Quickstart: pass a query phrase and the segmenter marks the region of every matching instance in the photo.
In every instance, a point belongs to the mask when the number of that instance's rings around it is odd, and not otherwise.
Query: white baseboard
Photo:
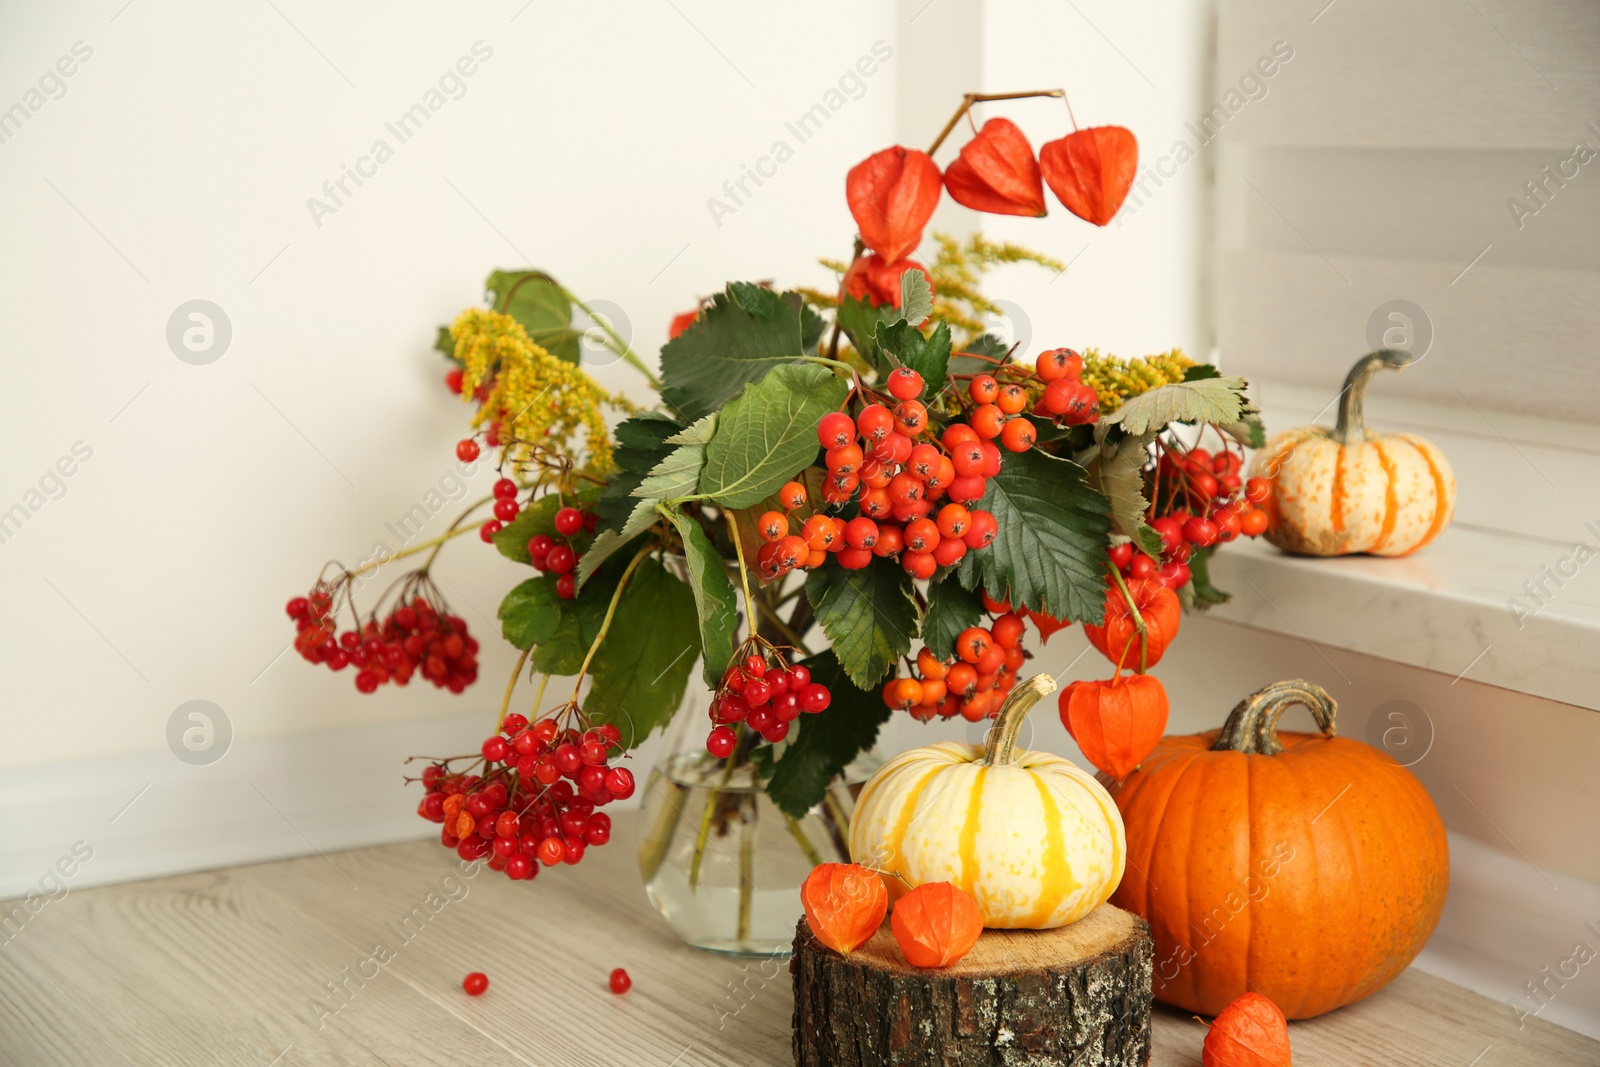
[[[238,742],[218,761],[207,766],[190,766],[166,751],[0,771],[0,900],[42,891],[40,881],[79,842],[93,854],[67,879],[69,890],[437,835],[438,828],[414,814],[422,790],[403,784],[403,759],[414,754],[451,755],[474,751],[485,735],[482,709],[467,715]],[[659,742],[654,739],[634,752],[630,765],[642,784]],[[618,807],[635,806],[637,796]],[[420,762],[409,773],[421,774]]]
[[[1498,851],[1462,834],[1450,832],[1451,886],[1440,925],[1414,966],[1496,1000],[1511,1019],[1536,1017],[1600,1040],[1600,885],[1539,868],[1519,856]],[[1545,992],[1537,997],[1530,987],[1543,984]]]
[[[40,881],[81,841],[93,855],[63,880],[68,890],[431,836],[437,829],[413,814],[420,790],[402,786],[401,760],[413,753],[445,754],[469,751],[483,736],[483,715],[478,712],[456,717],[236,743],[223,759],[207,767],[189,766],[165,752],[0,771],[0,823],[5,844],[0,853],[0,899],[61,891]],[[1498,1001],[1515,1018],[1512,1002],[1536,1017],[1600,1039],[1600,886],[1534,867],[1528,862],[1452,832],[1450,893],[1441,924],[1415,966]],[[635,774],[647,773],[657,744],[650,743],[634,755]],[[1595,956],[1583,966],[1564,965],[1581,943]],[[1544,982],[1543,1008],[1525,984]]]

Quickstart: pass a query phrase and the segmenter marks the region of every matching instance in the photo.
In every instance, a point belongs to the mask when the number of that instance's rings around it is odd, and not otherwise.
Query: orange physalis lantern
[[[1020,129],[1008,119],[997,117],[987,121],[982,128],[960,151],[959,158],[947,167],[944,177],[945,186],[954,200],[972,209],[998,214],[1041,217],[1047,214],[1040,168],[1030,144]]]
[[[923,152],[895,146],[876,153],[855,166],[847,174],[847,201],[863,242],[889,264],[903,259],[920,244],[923,228],[933,213],[941,192],[941,175],[931,157]]]
[[[1119,126],[1104,126],[1080,130],[1042,146],[1039,155],[1042,176],[1063,205],[1074,214],[1099,226],[1105,226],[1120,208],[1135,177],[1138,153],[1136,140],[1131,131]]]

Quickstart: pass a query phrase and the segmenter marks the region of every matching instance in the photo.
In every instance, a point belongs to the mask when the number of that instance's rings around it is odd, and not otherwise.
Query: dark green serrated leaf
[[[525,580],[510,591],[503,600],[498,610],[503,636],[514,647],[525,650],[552,637],[561,622],[560,600],[554,590],[555,576],[543,576]]]
[[[1256,449],[1266,447],[1266,429],[1258,411],[1251,406],[1242,415],[1239,421],[1216,427],[1222,432],[1232,437],[1244,446]]]
[[[874,367],[882,367],[881,358],[876,339],[877,325],[892,323],[903,318],[896,309],[888,305],[875,306],[868,300],[844,295],[837,313],[837,318],[841,328],[857,351]]]
[[[774,367],[789,363],[805,354],[802,298],[796,293],[774,294],[764,288],[736,282],[726,292],[717,295],[688,328],[661,348],[662,397],[691,422],[719,409],[747,384],[761,379]]]
[[[1186,369],[1183,381],[1195,381],[1220,377],[1221,373],[1213,364],[1196,364]]]
[[[829,783],[862,752],[874,745],[881,727],[892,714],[876,691],[864,690],[853,684],[831,651],[825,651],[804,661],[813,680],[828,687],[833,697],[828,708],[817,714],[802,715],[796,723],[788,748],[776,763],[766,793],[781,810],[792,818],[801,819],[823,799]]]
[[[900,566],[884,559],[874,559],[868,566],[854,571],[831,565],[814,570],[807,579],[805,589],[817,619],[845,670],[860,688],[872,689],[891,670],[897,657],[908,652],[917,629],[916,607],[911,598],[912,582]]]
[[[1107,498],[1088,484],[1087,471],[1077,464],[1034,449],[1006,456],[1000,474],[989,480],[987,490],[976,506],[995,515],[999,529],[995,542],[987,548],[966,554],[956,572],[964,588],[976,588],[980,580],[990,596],[1064,620],[1102,622],[1104,608],[1105,562],[1110,524]]]
[[[731,659],[739,619],[736,596],[723,559],[716,551],[697,520],[675,509],[668,509],[667,515],[683,542],[691,589],[694,595],[699,627],[704,679],[709,687],[716,688]]]
[[[490,274],[485,287],[493,294],[495,310],[509,314],[521,323],[532,341],[566,362],[578,363],[580,359],[579,332],[572,328],[572,305],[560,287],[542,271],[509,271],[497,270]]]
[[[612,433],[620,449],[640,450],[653,453],[670,450],[666,445],[667,439],[683,430],[685,426],[666,415],[655,412],[646,411],[637,413],[617,425]],[[641,469],[649,470],[647,465]]]
[[[621,730],[623,746],[633,748],[670,719],[682,702],[690,672],[699,648],[694,597],[687,585],[670,574],[654,558],[647,558],[636,568],[620,598],[609,629],[598,650],[591,670],[592,682],[583,707],[593,723],[613,723]]]
[[[948,660],[953,656],[956,637],[965,629],[977,625],[984,614],[983,602],[977,591],[966,589],[953,576],[942,580],[929,583],[927,598],[928,606],[922,620],[921,637],[924,645],[941,659]]]
[[[823,367],[813,364],[790,364],[776,367],[760,381],[752,383],[720,412],[716,433],[707,446],[705,464],[700,476],[700,493],[728,508],[748,507],[775,491],[793,475],[811,464],[818,452],[817,426],[824,415],[841,407],[850,387]]]
[[[659,500],[653,498],[634,501],[634,509],[620,529],[608,529],[600,531],[588,549],[579,559],[576,572],[578,585],[581,589],[605,561],[639,537],[652,527],[661,518],[656,509]]]
[[[944,388],[950,356],[951,340],[948,324],[941,321],[926,339],[918,330],[902,320],[890,325],[880,324],[877,328],[877,344],[899,364],[917,371],[923,379],[925,387],[924,400],[931,399]]]
[[[613,559],[579,591],[576,599],[560,601],[561,620],[549,638],[533,647],[530,660],[535,670],[554,675],[570,676],[577,673],[590,646],[597,635],[605,613],[626,564],[624,560]]]

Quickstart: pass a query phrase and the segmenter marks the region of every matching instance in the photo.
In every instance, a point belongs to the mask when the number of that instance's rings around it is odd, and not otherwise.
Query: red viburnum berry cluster
[[[588,848],[602,846],[610,840],[611,818],[595,809],[632,796],[636,783],[630,770],[609,764],[622,750],[620,731],[610,723],[591,728],[562,727],[555,716],[532,723],[520,714],[507,715],[501,729],[483,742],[478,773],[451,772],[448,760],[431,763],[421,777],[428,791],[417,808],[419,816],[442,825],[441,842],[465,860],[487,859],[488,866],[517,881],[535,878],[539,865],[578,864]]]
[[[308,597],[292,597],[285,610],[298,626],[294,646],[306,661],[340,671],[349,666],[356,666],[355,685],[361,693],[372,693],[389,681],[404,687],[418,671],[436,686],[458,694],[476,680],[478,641],[469,634],[465,620],[435,606],[424,591],[404,593],[381,623],[374,615],[358,627],[339,634],[332,613],[335,597],[328,589],[318,588]]]
[[[985,596],[985,603],[997,614],[987,627],[976,626],[965,629],[956,637],[954,657],[943,661],[926,647],[917,654],[911,677],[891,678],[882,689],[883,697],[889,708],[907,711],[919,721],[960,716],[973,723],[996,715],[1006,695],[1014,687],[1020,670],[1028,656],[1022,646],[1026,625],[1023,618]]]
[[[1110,560],[1126,578],[1152,579],[1176,591],[1192,579],[1188,563],[1194,551],[1244,536],[1256,537],[1266,531],[1269,515],[1258,507],[1270,497],[1270,484],[1263,478],[1253,478],[1245,482],[1241,479],[1242,455],[1225,446],[1214,454],[1198,446],[1184,453],[1164,445],[1157,467],[1153,502],[1163,513],[1148,523],[1163,540],[1159,558],[1150,556],[1126,542],[1111,547]]]
[[[582,532],[594,533],[598,523],[598,514],[566,505],[556,512],[553,521],[557,536],[539,534],[530,539],[527,546],[531,564],[540,571],[557,575],[556,592],[561,599],[573,599],[577,593],[575,568],[581,556],[568,539]]]
[[[803,713],[815,714],[825,710],[831,702],[832,694],[825,685],[812,681],[809,669],[801,664],[789,665],[785,653],[791,651],[768,646],[764,651],[754,651],[754,645],[746,645],[751,651],[739,662],[729,667],[713,697],[710,714],[714,726],[707,738],[707,751],[720,760],[735,752],[739,739],[734,725],[742,722],[769,744],[787,738],[791,722]]]

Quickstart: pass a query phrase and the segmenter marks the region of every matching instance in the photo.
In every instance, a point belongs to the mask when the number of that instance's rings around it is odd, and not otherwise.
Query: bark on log
[[[790,964],[794,987],[793,1050],[796,1067],[1056,1067],[1130,1067],[1149,1063],[1153,947],[1145,920],[1106,904],[1075,924],[1049,931],[984,931],[973,951],[951,968],[936,971],[911,968],[898,949],[888,923],[847,958],[820,944],[801,919]]]

